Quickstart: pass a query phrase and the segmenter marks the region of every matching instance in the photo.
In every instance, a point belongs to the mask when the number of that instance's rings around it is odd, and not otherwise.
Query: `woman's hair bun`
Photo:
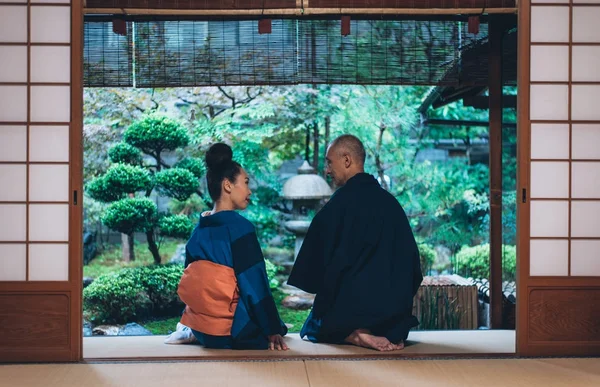
[[[207,166],[209,170],[213,170],[218,169],[224,165],[231,162],[233,158],[233,152],[230,146],[226,144],[222,143],[216,143],[210,147],[205,156],[205,161]]]

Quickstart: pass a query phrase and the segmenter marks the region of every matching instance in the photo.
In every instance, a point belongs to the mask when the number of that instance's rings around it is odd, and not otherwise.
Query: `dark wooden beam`
[[[176,9],[181,10],[204,9],[274,9],[299,8],[295,0],[232,0],[228,1],[216,0],[86,0],[85,7],[90,8],[147,9]],[[309,8],[354,8],[367,9],[374,8],[415,9],[482,9],[491,10],[516,8],[516,0],[457,0],[453,1],[439,0],[430,0],[426,2],[416,2],[412,0],[380,0],[376,2],[369,0],[311,0]]]
[[[490,320],[492,329],[501,329],[503,324],[502,261],[502,135],[502,112],[503,108],[502,71],[502,41],[504,28],[501,19],[490,18],[489,31],[489,107],[489,119],[490,123],[489,130],[490,154],[489,158],[490,180],[490,259]]]
[[[465,97],[463,100],[463,106],[468,107],[473,107],[476,109],[489,109],[490,104],[488,96],[475,96],[471,97]],[[503,95],[502,102],[503,108],[517,108],[517,95]]]
[[[434,119],[427,119],[422,123],[425,125],[433,125],[456,126],[484,127],[489,127],[491,122],[487,121],[482,121],[460,120]],[[516,123],[512,122],[504,122],[501,127],[510,128],[516,128]]]

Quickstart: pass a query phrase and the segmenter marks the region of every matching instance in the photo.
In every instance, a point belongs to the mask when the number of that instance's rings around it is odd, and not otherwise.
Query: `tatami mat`
[[[105,337],[84,337],[84,359],[136,359],[153,358],[157,359],[174,358],[178,359],[189,358],[208,360],[267,359],[283,358],[290,359],[341,358],[395,357],[451,355],[502,355],[515,353],[515,331],[494,330],[493,331],[445,331],[411,332],[407,347],[401,351],[382,353],[367,349],[346,345],[314,344],[299,338],[298,334],[292,334],[285,338],[291,350],[285,351],[248,351],[214,350],[206,349],[198,345],[163,345],[164,336],[145,336],[129,337],[125,336]]]
[[[365,387],[370,386],[453,387],[494,387],[498,386],[523,387],[577,387],[600,386],[600,359],[545,359],[541,360],[517,359],[469,359],[471,360],[340,361],[236,362],[190,362],[103,364],[12,365],[0,365],[0,385],[14,387],[73,387],[77,386],[94,387],[114,386],[125,387],[206,386],[224,387],[235,386],[251,387],[255,386],[266,387]]]

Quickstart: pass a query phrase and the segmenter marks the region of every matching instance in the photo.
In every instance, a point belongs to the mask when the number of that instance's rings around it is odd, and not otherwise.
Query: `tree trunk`
[[[309,157],[310,139],[310,129],[308,126],[306,129],[305,149],[305,160],[308,161],[309,161]]]
[[[128,239],[127,235],[122,233],[121,236],[122,257],[123,262],[129,262],[130,260],[129,248]]]
[[[313,125],[313,167],[318,174],[319,168],[319,158],[320,154],[319,147],[319,141],[320,139],[318,122],[314,120]]]
[[[146,234],[148,244],[148,248],[150,252],[151,252],[154,259],[154,263],[158,265],[162,264],[161,263],[161,258],[158,247],[154,238],[154,234],[153,231],[147,231]]]
[[[385,124],[381,123],[380,125],[380,129],[375,158],[375,162],[378,175],[381,182],[381,186],[386,190],[389,190],[388,184],[385,180],[384,168],[380,158],[381,151],[383,139],[383,135],[386,129]]]
[[[327,151],[329,145],[330,139],[330,123],[331,119],[328,115],[326,118],[325,116],[325,129],[324,148],[324,152],[323,159],[327,158],[326,157]],[[321,171],[323,176],[325,176],[325,170]]]
[[[122,255],[122,260],[125,262],[131,262],[135,260],[134,244],[133,243],[134,239],[133,236],[130,236],[126,234],[122,233],[121,235]]]

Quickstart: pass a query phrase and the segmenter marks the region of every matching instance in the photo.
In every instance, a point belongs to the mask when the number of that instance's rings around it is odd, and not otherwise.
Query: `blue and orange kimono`
[[[237,349],[268,349],[268,336],[278,334],[285,335],[288,329],[281,320],[269,287],[264,258],[253,225],[246,219],[234,211],[224,211],[211,215],[203,216],[186,245],[186,267],[178,288],[178,294],[186,306],[180,322],[191,328],[199,343],[208,348]]]

